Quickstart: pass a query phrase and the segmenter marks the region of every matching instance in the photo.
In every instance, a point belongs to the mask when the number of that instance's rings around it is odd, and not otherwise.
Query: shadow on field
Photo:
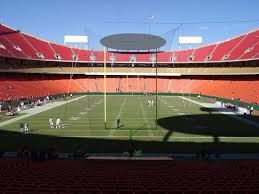
[[[210,113],[213,112],[233,112],[233,109],[223,108],[215,108],[201,107],[200,110],[206,112]]]
[[[9,132],[1,129],[0,134],[0,150],[9,151],[16,151],[18,147],[22,146],[26,146],[30,149],[46,149],[50,147],[55,145],[58,149],[59,152],[73,152],[79,149],[82,150],[82,149],[89,153],[122,153],[127,151],[129,143],[129,139],[122,140],[110,139],[82,137],[78,138],[74,137],[59,137],[46,135],[30,134],[21,134],[18,132]],[[166,153],[170,154],[177,153],[195,153],[200,151],[205,145],[211,150],[217,150],[218,153],[255,153],[259,154],[259,143],[245,143],[239,142],[235,143],[231,142],[220,142],[218,141],[209,143],[193,142],[175,142],[159,141],[151,140],[149,141],[137,140],[133,138],[134,144],[137,149],[143,150],[143,153]],[[201,130],[197,130],[202,134],[212,134]],[[193,132],[190,130],[185,130],[185,132]],[[258,131],[255,135],[259,135]],[[179,126],[178,130],[181,130]],[[253,131],[247,131],[251,133]]]
[[[246,115],[232,116],[228,116],[221,114],[202,114],[198,115],[185,115],[169,117],[162,118],[158,120],[158,125],[164,128],[168,131],[162,140],[167,141],[174,132],[179,132],[189,134],[211,136],[209,137],[214,137],[215,142],[217,142],[219,136],[228,137],[259,137],[259,123],[255,121],[258,120],[258,116]]]

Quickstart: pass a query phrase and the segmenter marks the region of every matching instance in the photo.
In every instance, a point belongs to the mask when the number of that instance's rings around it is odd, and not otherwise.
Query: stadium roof
[[[114,49],[119,50],[148,50],[157,49],[165,45],[166,44],[166,40],[158,36],[154,35],[146,34],[128,33],[125,33],[123,34],[118,34],[107,36],[101,39],[100,42],[105,47]]]

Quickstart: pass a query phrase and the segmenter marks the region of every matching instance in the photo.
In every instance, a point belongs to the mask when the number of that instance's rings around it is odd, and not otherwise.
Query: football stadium
[[[119,1],[104,2],[72,1],[20,2],[14,0],[1,2],[4,13],[0,13],[0,137],[0,193],[142,193],[259,193],[259,185],[259,27],[258,1],[251,1],[249,5],[241,1],[226,2],[226,7],[221,7],[215,2],[196,1],[170,2],[137,1],[127,2],[122,6]],[[186,9],[186,16],[179,11]],[[171,6],[174,11],[167,12]],[[11,16],[11,12],[18,14]]]

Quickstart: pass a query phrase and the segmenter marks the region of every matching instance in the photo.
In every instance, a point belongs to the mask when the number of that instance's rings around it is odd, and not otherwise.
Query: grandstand
[[[166,160],[162,161],[152,160],[147,161],[143,160],[98,160],[91,159],[87,160],[75,160],[47,161],[44,163],[35,163],[31,162],[27,163],[19,162],[10,159],[1,162],[1,173],[5,180],[1,182],[0,192],[19,193],[25,192],[30,193],[93,193],[97,194],[102,193],[134,193],[138,194],[159,193],[171,193],[175,194],[188,193],[254,193],[258,192],[258,161],[217,161],[210,163],[203,161],[195,161],[191,160],[187,161],[176,161]],[[10,179],[13,183],[7,187],[5,187]],[[68,177],[73,177],[77,180],[73,181]],[[19,176],[15,173],[19,169]]]
[[[196,93],[201,92],[206,95],[228,98],[238,98],[242,99],[246,102],[258,102],[258,96],[252,95],[257,93],[258,83],[256,76],[259,72],[257,62],[259,49],[258,45],[259,29],[231,39],[195,49],[169,52],[164,52],[158,53],[158,61],[160,65],[158,69],[158,75],[162,77],[163,85],[159,80],[158,89],[159,92],[166,92],[179,93],[179,91],[171,86],[172,78],[181,89],[187,83],[191,93]],[[2,56],[1,63],[2,72],[44,73],[61,74],[86,74],[90,76],[103,75],[103,67],[91,66],[91,64],[103,63],[103,53],[99,51],[94,51],[75,49],[45,41],[23,33],[3,25],[2,24],[0,29],[1,37],[0,55]],[[113,84],[106,84],[109,85],[118,86],[121,80],[123,84],[121,89],[125,92],[150,92],[154,91],[154,85],[148,80],[142,76],[155,76],[155,68],[143,68],[140,64],[150,63],[152,54],[148,53],[144,54],[135,54],[136,60],[134,61],[141,66],[132,68],[119,66],[120,63],[131,64],[130,58],[132,54],[120,53],[108,53],[108,63],[111,63],[111,54],[117,60],[112,62],[118,64],[118,67],[107,67],[107,75],[114,76],[134,76],[128,79],[128,86],[130,82],[135,83],[134,79],[137,79],[137,85],[143,90],[136,88],[128,88],[125,84],[124,78],[119,79],[109,78]],[[76,78],[71,84],[72,92],[98,92],[93,85],[100,83],[100,89],[103,83],[100,79],[96,80],[92,79],[88,80],[87,88],[80,86]],[[56,85],[64,85],[65,90],[60,90],[54,91],[50,89],[45,90],[45,92],[56,94],[66,92],[68,79],[57,81]],[[231,81],[227,79],[220,80],[220,75],[241,75],[241,80],[235,79]],[[175,78],[174,74],[185,76],[193,75],[198,76],[193,80],[189,78],[181,79]],[[30,83],[33,88],[33,84],[52,85],[45,74],[46,79],[43,83]],[[72,70],[69,64],[73,62],[73,57],[76,57],[77,66]],[[246,80],[247,77],[242,75],[252,75],[256,81],[251,84],[251,80]],[[245,86],[249,86],[250,95],[244,95]],[[31,95],[28,93],[23,96],[44,96],[44,95],[36,94]],[[221,89],[226,89],[230,92],[222,94]],[[116,87],[108,89],[111,92],[116,92]],[[231,88],[238,88],[238,92],[230,91]],[[202,75],[206,75],[206,81],[201,81],[205,78],[198,77]],[[149,81],[148,88],[144,90],[144,85]],[[208,75],[219,75],[219,77],[213,78]],[[95,60],[91,61],[91,56],[94,56]],[[11,87],[17,83],[11,82]],[[40,60],[43,65],[37,64]],[[182,92],[188,93],[185,88]],[[139,76],[143,77],[139,82]],[[163,64],[168,64],[164,68]],[[178,85],[178,81],[183,84]],[[215,91],[210,91],[210,88]]]
[[[97,63],[103,61],[103,51],[93,51],[71,48],[42,40],[6,26],[1,25],[0,29],[1,35],[1,45],[0,56],[7,57],[25,59],[31,59],[43,61],[52,61],[56,60],[65,61],[74,61],[73,57],[77,56],[78,62],[92,62]],[[163,52],[158,54],[158,63],[191,63],[193,62],[198,63],[211,63],[243,61],[258,60],[258,53],[259,45],[258,41],[259,37],[259,30],[255,30],[245,34],[220,42],[210,45],[208,45],[194,49],[168,52]],[[111,54],[116,58],[116,63],[131,63],[130,58],[131,54],[112,53],[108,53],[108,62],[112,62]],[[136,62],[141,63],[150,63],[152,54],[146,53],[148,54],[136,54]],[[95,56],[95,61],[90,60],[91,56]]]

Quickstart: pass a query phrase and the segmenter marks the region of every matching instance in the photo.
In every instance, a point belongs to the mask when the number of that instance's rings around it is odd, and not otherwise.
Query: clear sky
[[[178,49],[178,44],[177,39],[179,35],[192,36],[202,36],[204,40],[204,44],[208,44],[225,39],[259,28],[259,0],[0,0],[0,13],[1,23],[53,42],[62,43],[64,35],[89,35],[89,49],[101,49],[99,42],[100,38],[107,35],[118,33],[132,32],[145,33],[150,33],[163,36],[167,41],[167,44],[163,50]],[[249,22],[225,22],[227,21],[251,21]],[[199,22],[201,23],[191,24],[194,22]],[[253,22],[250,20],[258,20]]]

